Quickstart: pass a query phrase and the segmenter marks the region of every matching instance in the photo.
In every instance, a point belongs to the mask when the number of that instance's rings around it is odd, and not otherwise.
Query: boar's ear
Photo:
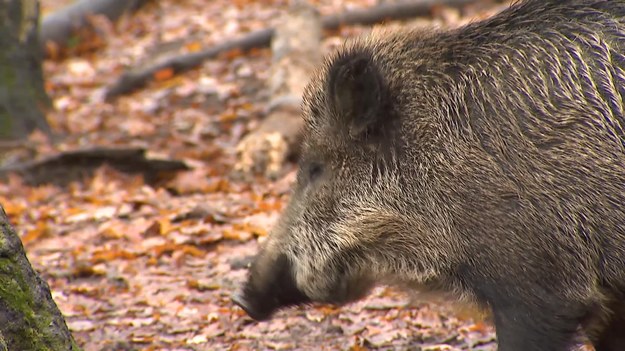
[[[329,93],[330,103],[338,116],[340,124],[345,127],[350,137],[358,137],[364,134],[369,134],[379,128],[384,119],[386,98],[387,100],[387,88],[385,80],[369,53],[352,53],[338,58],[331,67],[329,73]]]

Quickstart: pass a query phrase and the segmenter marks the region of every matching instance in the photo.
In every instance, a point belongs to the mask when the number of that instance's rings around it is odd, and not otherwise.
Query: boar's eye
[[[310,182],[312,182],[319,178],[322,175],[323,171],[323,165],[319,163],[315,162],[314,162],[309,165],[308,170],[308,177]]]

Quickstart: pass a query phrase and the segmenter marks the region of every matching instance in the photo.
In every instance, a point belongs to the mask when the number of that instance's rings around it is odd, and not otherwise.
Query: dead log
[[[47,48],[52,45],[58,48],[66,47],[71,38],[79,32],[85,30],[88,32],[93,29],[89,20],[89,16],[96,15],[104,16],[113,23],[125,13],[129,11],[135,11],[142,5],[148,1],[144,0],[78,0],[73,3],[51,14],[44,16],[41,23],[40,39],[44,52],[48,52]]]
[[[25,254],[23,246],[18,236],[10,224],[4,209],[0,205],[0,287],[0,345],[0,350],[62,350],[79,351],[80,349],[74,340],[61,313],[52,298],[49,286],[32,267]]]
[[[156,73],[163,70],[171,70],[174,75],[197,67],[206,60],[212,59],[223,53],[235,50],[247,51],[251,49],[268,46],[274,33],[274,28],[269,28],[250,33],[241,37],[201,51],[176,56],[147,67],[139,67],[131,69],[125,73],[107,89],[105,96],[106,100],[110,101],[117,97],[131,92],[142,87],[154,78]],[[438,5],[453,7],[460,7],[478,1],[476,0],[413,0],[394,3],[385,3],[366,9],[350,11],[341,14],[324,17],[322,21],[323,28],[327,30],[334,30],[343,25],[353,25],[357,24],[368,25],[388,20],[400,20],[429,14],[433,6]]]
[[[96,169],[106,164],[119,171],[127,173],[139,173],[143,175],[147,183],[153,183],[175,172],[191,169],[184,161],[148,157],[144,148],[105,148],[97,147],[93,148],[63,152],[37,160],[0,167],[0,179],[5,179],[10,174],[16,174],[22,177],[25,183],[33,186],[49,183],[64,186],[73,181],[78,181],[93,174]]]
[[[267,116],[258,128],[243,138],[237,147],[237,162],[233,170],[240,175],[260,173],[270,178],[276,178],[280,175],[283,165],[289,156],[296,150],[300,130],[303,124],[300,108],[301,100],[305,87],[315,67],[321,63],[322,57],[321,51],[322,27],[321,17],[314,7],[302,0],[294,0],[276,28],[271,44],[272,52],[272,62],[268,84],[270,98]]]

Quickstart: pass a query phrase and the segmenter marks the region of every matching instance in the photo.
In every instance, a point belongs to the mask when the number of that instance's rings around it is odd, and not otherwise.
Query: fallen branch
[[[54,45],[58,48],[66,47],[71,38],[82,29],[90,29],[89,15],[100,15],[104,16],[113,22],[120,18],[123,14],[129,11],[135,11],[142,5],[148,1],[145,0],[79,0],[59,10],[44,17],[41,23],[40,40],[46,54],[48,45]]]
[[[131,173],[142,173],[148,183],[156,182],[163,173],[167,173],[190,169],[184,161],[152,158],[146,157],[146,150],[141,148],[93,148],[91,149],[77,150],[64,152],[38,160],[29,162],[0,167],[0,179],[4,179],[10,174],[16,174],[22,177],[25,183],[32,185],[39,185],[47,183],[51,183],[64,186],[75,180],[79,180],[90,175],[98,168],[106,164],[122,172]]]
[[[176,74],[192,69],[200,65],[203,61],[214,58],[223,53],[234,50],[246,51],[255,48],[268,46],[274,33],[274,28],[269,28],[250,33],[238,39],[226,42],[202,51],[180,55],[144,68],[133,69],[125,73],[111,86],[107,89],[105,97],[107,102],[121,95],[129,93],[143,86],[154,77],[155,73],[164,70],[170,70]],[[368,9],[350,11],[341,14],[324,17],[322,21],[323,28],[327,30],[334,30],[343,25],[352,25],[357,24],[368,25],[391,19],[397,20],[426,15],[430,13],[432,6],[441,5],[453,7],[458,7],[477,1],[475,0],[414,0],[397,3],[384,3]]]

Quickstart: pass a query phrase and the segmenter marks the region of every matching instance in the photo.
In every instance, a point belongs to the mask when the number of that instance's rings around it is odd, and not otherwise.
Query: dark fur
[[[625,349],[625,103],[625,0],[530,0],[518,4],[491,19],[446,32],[376,32],[348,43],[323,66],[309,85],[305,98],[306,127],[299,175],[290,204],[253,265],[245,292],[236,300],[258,318],[268,318],[276,308],[309,300],[342,304],[360,298],[375,284],[395,284],[411,289],[439,290],[492,309],[500,351],[567,350],[581,326],[599,351]],[[257,314],[253,306],[260,305],[272,295],[271,308]],[[272,272],[288,272],[277,284]],[[288,298],[278,297],[280,291],[298,292]],[[270,264],[279,260],[286,268]]]

